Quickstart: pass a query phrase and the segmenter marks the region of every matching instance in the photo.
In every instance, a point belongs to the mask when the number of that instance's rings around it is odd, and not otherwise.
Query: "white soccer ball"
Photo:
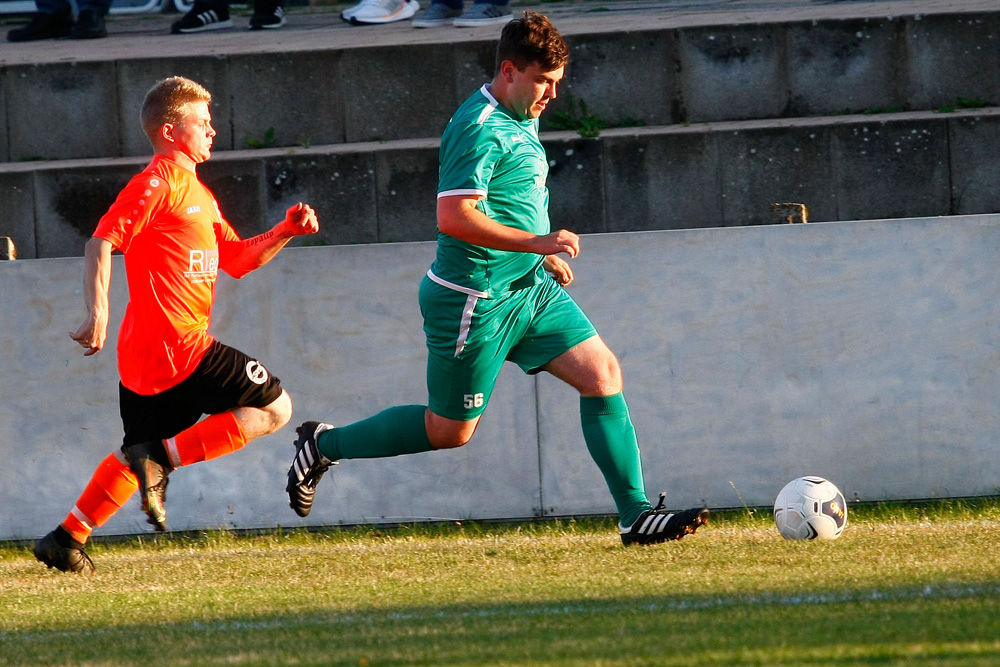
[[[844,496],[835,484],[821,477],[815,476],[804,476],[789,482],[779,493],[775,501],[773,512],[775,523],[780,533],[784,538],[792,540],[835,539],[842,534],[847,524],[847,508]]]

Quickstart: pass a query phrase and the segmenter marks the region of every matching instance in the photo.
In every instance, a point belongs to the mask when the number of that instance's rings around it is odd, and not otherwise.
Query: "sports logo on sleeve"
[[[249,360],[246,365],[246,372],[249,379],[255,384],[262,385],[268,380],[268,373],[265,367],[256,360]]]

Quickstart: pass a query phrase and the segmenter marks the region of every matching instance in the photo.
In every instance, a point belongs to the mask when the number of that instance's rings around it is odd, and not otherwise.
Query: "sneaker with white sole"
[[[276,29],[282,27],[286,22],[284,10],[280,0],[257,0],[254,4],[254,12],[250,20],[249,26],[249,30]]]
[[[621,539],[624,545],[639,544],[652,544],[681,539],[688,534],[693,534],[699,527],[708,524],[710,512],[707,508],[693,508],[674,513],[664,509],[666,495],[661,493],[658,505],[654,508],[644,512],[628,527],[619,526]]]
[[[410,25],[415,28],[429,28],[452,25],[457,17],[461,16],[464,10],[460,7],[452,7],[442,2],[433,2],[430,6],[421,16],[414,18]]]
[[[498,24],[505,24],[513,19],[512,13],[510,7],[506,5],[499,5],[491,3],[477,3],[452,22],[455,27],[473,27]]]
[[[200,0],[196,0],[190,11],[183,17],[171,26],[171,33],[176,34],[187,34],[228,28],[232,26],[229,10],[228,2],[204,2]]]
[[[382,24],[410,19],[419,11],[420,7],[418,0],[362,0],[359,4],[342,12],[342,16],[351,23],[355,25]]]
[[[326,471],[338,462],[329,460],[318,450],[317,439],[320,433],[335,428],[330,424],[308,420],[296,428],[297,438],[295,442],[296,450],[295,457],[288,471],[286,489],[291,507],[300,517],[305,517],[311,512],[316,486]]]

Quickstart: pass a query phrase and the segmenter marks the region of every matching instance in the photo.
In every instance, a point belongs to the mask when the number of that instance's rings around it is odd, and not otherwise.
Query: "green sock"
[[[341,427],[322,432],[317,439],[317,445],[321,453],[331,460],[366,458],[378,458],[423,452],[433,449],[428,439],[424,419],[426,406],[416,405],[408,405],[389,408],[369,418]]]
[[[651,508],[645,492],[638,444],[625,399],[622,393],[605,397],[580,397],[581,422],[584,436],[589,452],[603,474],[617,508],[622,526],[630,526],[643,511]]]

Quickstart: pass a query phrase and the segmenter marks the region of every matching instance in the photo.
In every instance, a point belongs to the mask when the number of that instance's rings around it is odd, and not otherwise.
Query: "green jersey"
[[[546,155],[538,137],[538,119],[522,120],[500,105],[485,85],[464,102],[452,117],[442,137],[440,148],[438,198],[449,196],[482,196],[476,207],[498,223],[540,235],[549,234],[547,175],[548,169]],[[546,277],[540,266],[545,258],[539,254],[496,250],[471,244],[439,232],[437,256],[427,276],[443,286],[487,299],[538,283]]]

